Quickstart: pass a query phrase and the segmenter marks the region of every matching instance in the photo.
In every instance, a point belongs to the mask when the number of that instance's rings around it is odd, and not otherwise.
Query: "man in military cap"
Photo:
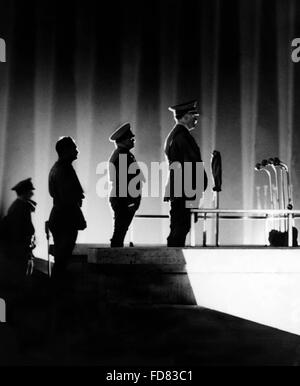
[[[71,162],[76,161],[78,154],[77,145],[71,137],[64,137],[59,138],[56,144],[56,150],[59,158],[50,171],[49,176],[49,192],[53,200],[53,207],[50,214],[49,223],[49,228],[53,236],[54,242],[54,255],[55,261],[52,274],[53,278],[62,278],[66,271],[68,261],[71,256],[77,239],[78,231],[86,228],[86,223],[81,210],[82,202],[84,198],[83,190]]]
[[[2,221],[1,232],[3,232],[2,237],[5,244],[5,248],[6,254],[14,265],[14,274],[17,281],[32,273],[33,267],[33,256],[32,251],[35,247],[34,238],[35,230],[32,221],[31,213],[35,211],[36,203],[32,199],[34,187],[30,178],[28,178],[15,185],[12,189],[16,192],[17,196],[16,200],[11,205],[8,210],[8,213]]]
[[[114,229],[111,241],[111,247],[124,247],[124,239],[135,213],[140,206],[142,182],[145,181],[144,177],[136,162],[134,155],[130,151],[134,146],[135,140],[129,123],[125,123],[118,128],[110,137],[110,141],[114,142],[116,147],[109,160],[109,177],[112,187],[109,200],[114,214]],[[135,169],[131,174],[130,169]],[[130,183],[136,181],[136,185]]]
[[[170,233],[167,239],[167,245],[170,247],[184,247],[186,238],[191,226],[190,217],[190,210],[189,203],[192,202],[204,192],[198,192],[197,180],[199,171],[199,167],[202,163],[200,149],[190,131],[195,128],[199,114],[197,108],[197,102],[196,100],[170,107],[169,110],[173,112],[176,124],[167,137],[165,143],[165,154],[168,160],[170,171],[164,201],[170,201],[171,206],[170,215]],[[187,196],[185,190],[188,185],[196,191],[196,196]],[[207,186],[207,177],[204,170],[204,181],[200,186],[205,190]],[[181,178],[177,180],[175,172],[179,170]],[[191,172],[187,173],[186,165],[191,166]]]

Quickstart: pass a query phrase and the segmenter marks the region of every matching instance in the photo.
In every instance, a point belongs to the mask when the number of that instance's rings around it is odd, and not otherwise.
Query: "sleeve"
[[[135,169],[136,173],[135,176],[139,178],[139,181],[143,183],[146,182],[146,179],[144,174],[141,168],[134,155],[132,155],[132,163],[136,164],[135,165],[136,171]]]
[[[109,181],[114,184],[116,184],[117,180],[117,175],[119,167],[119,157],[115,156],[115,154],[113,154],[108,163],[108,167]]]
[[[175,155],[176,159],[180,160],[180,162],[190,162],[201,161],[201,157],[200,150],[196,142],[193,143],[191,142],[195,140],[192,138],[190,138],[186,135],[180,134],[179,133],[174,140],[174,150],[176,154]]]
[[[75,170],[72,167],[67,169],[58,169],[52,177],[53,179],[52,181],[54,198],[57,198],[61,204],[65,205],[69,205],[78,204],[84,197],[83,191],[76,174]]]
[[[35,232],[31,216],[31,212],[30,208],[26,208],[24,211],[23,228],[24,236],[30,243],[32,236],[33,236]]]
[[[34,227],[32,223],[31,215],[31,211],[27,204],[25,203],[18,202],[7,215],[7,222],[8,228],[9,238],[14,241],[23,243],[30,244],[31,239],[34,234]]]
[[[187,162],[193,162],[193,169],[192,173],[194,182],[196,180],[195,175],[196,172],[195,165],[196,162],[202,162],[202,159],[200,149],[193,137],[191,136],[181,134],[176,137],[175,142],[174,150],[176,154],[177,159],[182,163]],[[207,173],[204,168],[204,191],[207,189],[208,181]]]

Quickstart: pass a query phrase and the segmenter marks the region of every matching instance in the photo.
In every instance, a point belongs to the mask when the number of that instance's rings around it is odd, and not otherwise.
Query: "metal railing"
[[[191,209],[191,229],[190,233],[191,239],[191,246],[195,246],[196,244],[195,224],[199,218],[203,218],[203,246],[206,246],[206,220],[209,218],[215,218],[215,246],[219,246],[219,228],[218,219],[260,219],[277,221],[284,223],[288,233],[288,246],[293,247],[293,222],[294,218],[300,217],[300,210],[287,210],[257,209]],[[208,214],[216,215],[214,216],[208,216]]]
[[[262,219],[266,221],[266,230],[267,228],[267,223],[270,219],[274,222],[284,222],[288,235],[288,246],[293,247],[293,220],[300,217],[300,210],[290,210],[254,209],[214,209],[208,208],[206,209],[191,209],[191,219],[190,242],[190,246],[196,246],[196,232],[195,225],[199,218],[203,220],[202,240],[203,239],[202,245],[206,247],[207,230],[206,232],[207,226],[206,221],[209,219],[215,219],[215,246],[219,246],[219,219]],[[137,214],[133,219],[152,219],[169,218],[169,215],[156,214]],[[133,242],[133,226],[131,225],[129,232],[129,236],[130,242]]]

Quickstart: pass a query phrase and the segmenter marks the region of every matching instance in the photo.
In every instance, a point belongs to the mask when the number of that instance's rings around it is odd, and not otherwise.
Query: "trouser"
[[[74,249],[78,233],[76,229],[69,228],[61,229],[63,228],[55,229],[50,229],[53,236],[54,242],[54,264],[51,277],[55,279],[58,278],[62,278],[66,272],[68,262],[72,255],[73,249]]]
[[[190,209],[186,207],[186,200],[182,198],[176,198],[171,201],[170,220],[170,233],[167,239],[167,247],[184,247],[185,245],[186,236],[189,231],[191,226]]]
[[[111,240],[111,247],[124,247],[124,240],[128,229],[131,223],[136,211],[140,204],[140,200],[136,201],[133,206],[128,206],[128,201],[123,199],[124,198],[120,198],[114,197],[116,198],[110,198],[110,204],[114,212],[114,229],[113,234]]]

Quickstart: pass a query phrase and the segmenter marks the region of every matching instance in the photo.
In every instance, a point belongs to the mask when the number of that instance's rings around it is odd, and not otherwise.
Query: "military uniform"
[[[8,210],[7,214],[2,221],[1,227],[2,239],[2,244],[4,248],[5,255],[9,258],[9,262],[13,265],[13,273],[17,282],[20,282],[26,275],[28,267],[28,262],[33,259],[32,249],[34,248],[34,238],[35,230],[32,221],[32,214],[35,210],[36,204],[33,200],[18,195],[26,191],[34,190],[31,180],[30,178],[22,181],[11,189],[17,191],[18,197],[11,205]]]
[[[64,274],[68,260],[71,256],[77,239],[78,231],[86,228],[86,223],[80,207],[84,198],[83,190],[73,167],[69,161],[59,159],[54,165],[50,171],[49,176],[49,192],[53,200],[53,207],[50,214],[49,221],[49,228],[53,236],[54,242],[54,248],[55,262],[52,274],[54,276]]]
[[[122,139],[135,137],[134,136],[130,129],[130,124],[125,124],[116,130],[110,138],[111,141],[117,141],[117,147],[112,154],[109,160],[109,176],[111,184],[112,184],[109,201],[114,214],[114,230],[111,240],[111,247],[123,247],[125,236],[135,214],[140,205],[141,199],[141,183],[137,182],[136,187],[137,193],[135,197],[129,190],[129,185],[133,178],[140,177],[143,181],[143,176],[140,170],[138,168],[135,174],[129,174],[128,169],[132,164],[136,163],[136,159],[129,149],[118,144]],[[122,164],[124,168],[124,172],[122,169]]]
[[[18,198],[11,205],[5,218],[5,225],[7,238],[6,239],[7,250],[9,254],[9,257],[19,262],[23,267],[21,269],[25,277],[28,261],[32,255],[32,244],[35,231],[34,227],[32,223],[31,214],[35,209],[36,203],[31,200],[25,200]]]
[[[190,211],[186,202],[192,202],[197,196],[186,196],[185,191],[185,180],[187,176],[185,175],[184,164],[189,161],[191,168],[191,189],[196,189],[196,180],[197,164],[202,162],[200,149],[194,138],[190,133],[189,129],[178,122],[166,138],[164,150],[170,166],[175,163],[179,165],[182,177],[181,186],[175,185],[175,171],[170,168],[170,170],[164,201],[170,201],[171,208],[170,213],[170,233],[167,239],[167,245],[171,247],[181,247],[185,246],[185,240],[191,226]],[[195,102],[179,105],[168,108],[174,112],[179,112],[181,115],[187,112],[198,115],[195,106]],[[204,191],[207,186],[207,177],[204,170]],[[180,194],[177,194],[179,186],[180,188]]]

